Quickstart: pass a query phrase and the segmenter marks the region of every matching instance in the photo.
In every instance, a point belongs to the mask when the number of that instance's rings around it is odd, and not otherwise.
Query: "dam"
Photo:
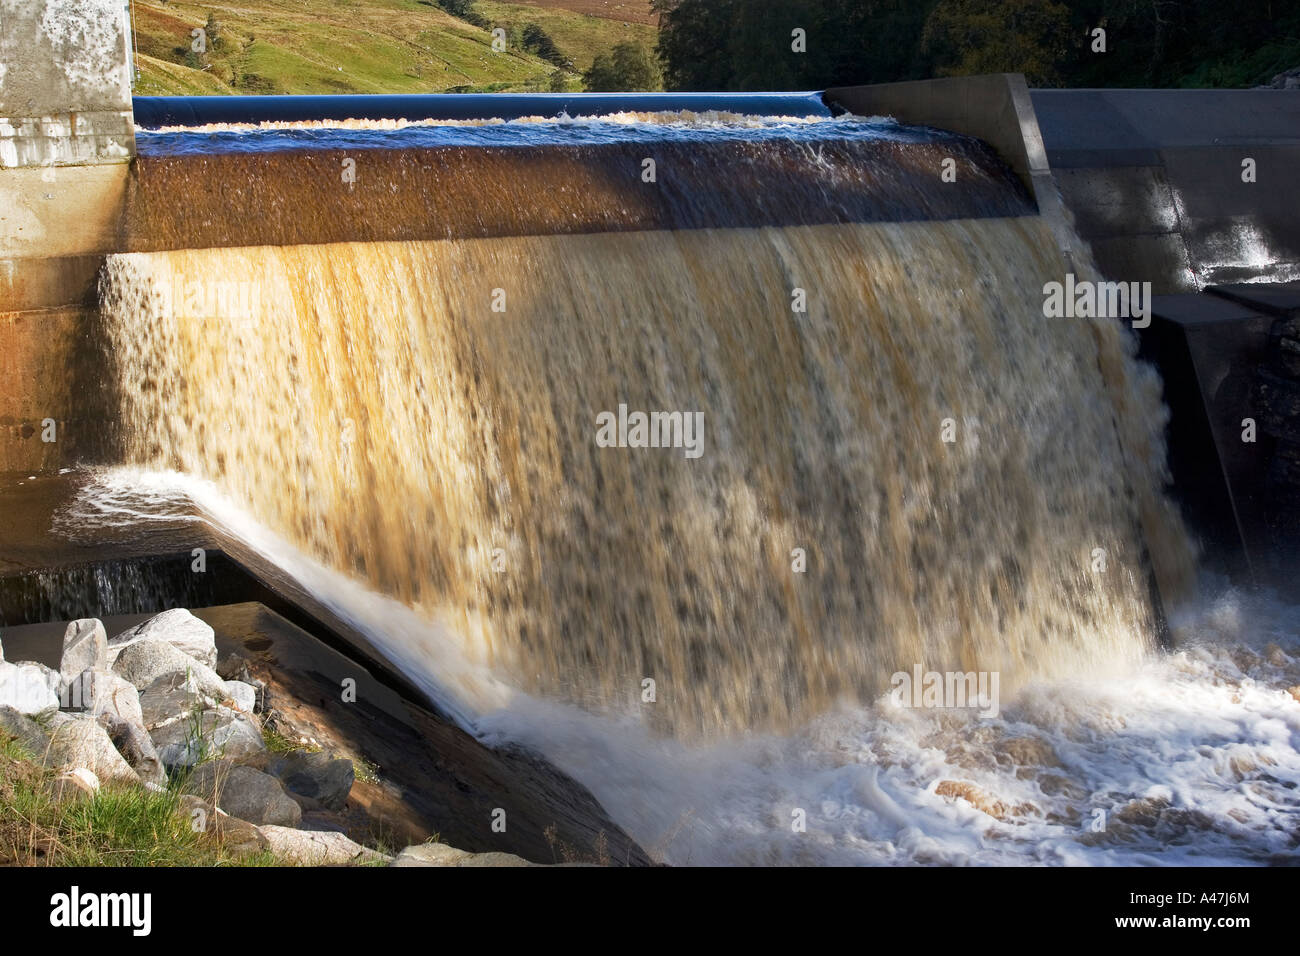
[[[1070,111],[1103,109],[1088,94],[1032,91],[1008,74],[768,96],[493,98],[132,99],[119,68],[125,41],[105,44],[92,87],[44,104],[0,88],[12,144],[0,173],[6,395],[0,603],[5,628],[255,601],[371,671],[453,730],[462,753],[529,748],[585,788],[616,825],[667,863],[1132,862],[1167,845],[1225,862],[1277,861],[1292,853],[1283,782],[1298,768],[1268,740],[1300,658],[1249,643],[1289,627],[1285,602],[1197,594],[1197,559],[1243,586],[1273,582],[1289,568],[1282,485],[1225,438],[1236,418],[1259,417],[1270,455],[1284,461],[1294,424],[1284,400],[1224,392],[1209,360],[1291,387],[1263,346],[1292,333],[1296,245],[1270,211],[1252,234],[1270,236],[1233,259],[1212,238],[1236,208],[1170,224],[1157,200],[1128,234],[1084,199],[1126,176],[1195,192],[1174,146],[1136,157],[1109,141],[1087,152]],[[1003,713],[987,717],[890,709],[889,684],[897,673],[997,675]],[[1153,335],[1110,316],[1049,317],[1043,290],[1067,277],[1152,283]],[[699,453],[600,438],[601,423],[631,410],[698,421]],[[1207,714],[1237,692],[1236,738],[1170,727],[1172,696]],[[1244,643],[1218,655],[1175,653],[1209,631]],[[1103,803],[1128,828],[1090,837],[1079,822]],[[802,842],[788,824],[791,809],[812,807],[818,836]],[[441,823],[467,845],[491,845],[467,824]],[[1229,820],[1186,850],[1204,815]],[[1149,758],[1205,742],[1195,761]],[[1233,667],[1257,667],[1249,689],[1230,684]],[[195,548],[218,574],[191,572]]]

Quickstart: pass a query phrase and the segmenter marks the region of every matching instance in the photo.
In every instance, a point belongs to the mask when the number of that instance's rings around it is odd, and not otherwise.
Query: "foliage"
[[[625,41],[615,45],[612,52],[599,54],[591,67],[584,75],[585,90],[593,92],[650,91],[659,88],[658,74],[650,55],[642,45],[633,41]]]
[[[821,89],[832,86],[1004,71],[1025,73],[1031,85],[1089,87],[1252,86],[1300,62],[1300,4],[1269,0],[1001,0],[764,0],[651,0],[660,20],[658,51],[667,88],[685,90]],[[1105,50],[1093,41],[1095,29],[1105,29]],[[806,51],[798,51],[794,30],[803,30]]]

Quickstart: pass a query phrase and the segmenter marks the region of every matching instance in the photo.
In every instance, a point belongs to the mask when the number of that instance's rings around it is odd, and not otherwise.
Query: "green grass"
[[[269,752],[276,754],[285,754],[293,751],[302,750],[309,752],[318,752],[320,748],[315,748],[295,741],[264,723],[262,730],[262,736]]]
[[[480,12],[495,23],[521,30],[526,24],[535,23],[548,33],[562,53],[569,57],[578,71],[588,70],[597,54],[610,51],[616,43],[634,39],[652,52],[657,39],[657,28],[651,24],[626,22],[583,14],[564,9],[498,2],[494,0],[477,0],[476,4]]]
[[[379,772],[379,768],[374,764],[364,758],[358,758],[354,763],[354,772],[355,778],[364,782],[372,784],[377,784],[381,783],[381,778]]]
[[[251,0],[231,6],[139,0],[134,6],[139,78],[134,91],[139,95],[262,93],[411,93],[469,89],[526,91],[546,89],[555,66],[518,48],[494,52],[491,33],[446,14],[429,0]],[[591,22],[589,26],[556,27],[574,47],[575,63],[590,63],[591,50],[617,32],[612,22],[560,11],[557,21]],[[191,51],[191,30],[205,25],[211,12],[223,28],[219,39],[202,54]],[[545,18],[553,11],[519,7]]]
[[[50,790],[51,773],[40,768],[30,755],[6,736],[0,733],[0,864],[63,866],[277,866],[278,860],[268,851],[237,858],[210,836],[196,832],[178,809],[178,795],[173,791],[157,792],[134,786],[106,784],[92,797],[58,803]]]

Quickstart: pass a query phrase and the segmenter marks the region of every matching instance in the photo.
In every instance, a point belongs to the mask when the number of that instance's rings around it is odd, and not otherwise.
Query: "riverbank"
[[[11,865],[523,865],[527,863],[643,864],[650,860],[608,820],[585,790],[525,751],[495,752],[445,724],[259,604],[199,610],[205,620],[179,609],[165,613],[73,622],[59,641],[51,624],[5,631],[7,657],[30,656],[31,660],[0,665],[0,860]]]

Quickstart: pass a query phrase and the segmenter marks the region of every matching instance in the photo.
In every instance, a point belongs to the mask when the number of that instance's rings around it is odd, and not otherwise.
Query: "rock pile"
[[[356,777],[352,761],[306,750],[270,753],[263,733],[262,714],[267,690],[235,662],[220,675],[214,630],[185,609],[164,612],[110,640],[101,621],[91,618],[68,623],[58,671],[36,662],[6,663],[0,646],[0,731],[12,736],[56,774],[53,791],[60,800],[91,798],[108,780],[160,790],[170,784],[182,790],[180,807],[196,828],[212,833],[237,854],[269,849],[282,861],[303,865],[384,864],[394,859],[361,845],[341,833],[301,829],[304,810],[343,810]],[[472,854],[433,843],[403,850],[396,866],[528,865],[522,859],[502,853]]]

